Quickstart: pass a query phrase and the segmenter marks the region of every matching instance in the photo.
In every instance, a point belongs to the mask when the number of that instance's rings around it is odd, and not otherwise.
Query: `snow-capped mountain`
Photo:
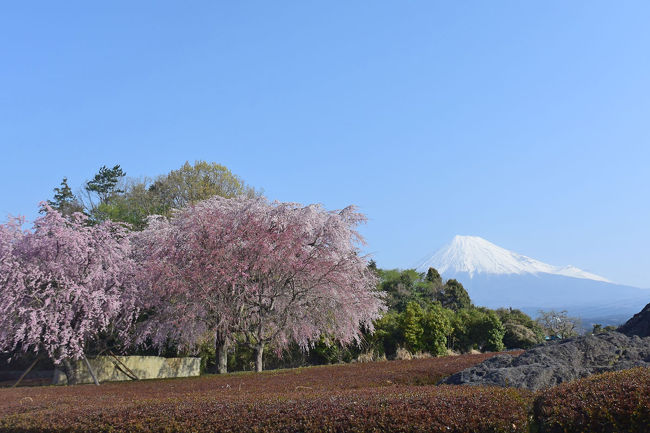
[[[611,282],[605,278],[582,270],[573,266],[557,267],[505,249],[477,236],[458,236],[454,237],[451,243],[438,250],[434,255],[419,266],[417,271],[424,272],[430,267],[436,268],[441,274],[450,273],[468,273],[471,279],[476,274],[492,274],[496,275],[515,274],[535,274],[544,273],[569,277],[589,279],[597,281]]]
[[[465,286],[475,304],[492,308],[505,307],[519,308],[534,316],[540,310],[556,309],[568,310],[570,314],[582,317],[587,326],[591,323],[612,324],[624,320],[650,302],[650,290],[616,284],[603,277],[572,266],[556,266],[507,250],[479,237],[473,236],[456,236],[451,242],[440,249],[434,255],[417,266],[417,271],[426,272],[430,266],[437,269],[443,277],[457,279]]]

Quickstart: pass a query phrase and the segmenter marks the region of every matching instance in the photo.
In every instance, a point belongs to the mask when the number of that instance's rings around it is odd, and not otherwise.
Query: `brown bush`
[[[650,432],[650,368],[636,368],[619,372],[605,373],[555,387],[541,393],[534,405],[534,420],[541,432],[559,433],[600,432],[614,432],[645,433]]]

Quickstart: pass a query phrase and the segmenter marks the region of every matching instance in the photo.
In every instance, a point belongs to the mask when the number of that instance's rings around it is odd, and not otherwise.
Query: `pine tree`
[[[454,279],[450,279],[445,284],[441,291],[436,293],[436,300],[440,302],[443,307],[456,311],[458,311],[471,307],[471,300],[467,292],[461,283]]]
[[[116,188],[118,183],[126,174],[121,168],[120,165],[116,165],[110,169],[105,166],[101,167],[93,179],[87,182],[85,188],[87,192],[97,194],[101,203],[106,202],[108,198],[114,194],[124,193],[125,192]]]
[[[59,187],[54,188],[54,193],[53,200],[48,200],[47,202],[50,207],[58,211],[65,216],[69,216],[76,212],[83,212],[83,207],[72,191],[68,184],[67,177],[64,177]],[[46,212],[45,206],[40,212],[42,213]]]
[[[426,277],[426,281],[433,283],[436,285],[438,285],[442,284],[442,278],[439,273],[435,268],[431,267],[429,267]]]

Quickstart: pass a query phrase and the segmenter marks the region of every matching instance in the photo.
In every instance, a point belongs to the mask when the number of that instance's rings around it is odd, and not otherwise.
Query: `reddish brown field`
[[[527,408],[531,403],[530,394],[521,391],[443,386],[430,386],[443,377],[480,362],[492,355],[480,354],[406,361],[399,361],[314,367],[301,369],[270,371],[260,374],[246,373],[196,378],[117,383],[68,387],[37,387],[0,390],[0,431],[214,431],[233,432],[256,431],[442,431],[481,431],[518,431],[526,422]],[[503,415],[491,421],[484,413],[498,411]]]
[[[597,376],[535,394],[520,390],[484,387],[434,386],[439,379],[488,358],[492,354],[481,354],[407,361],[398,361],[330,366],[195,378],[116,383],[67,387],[37,387],[0,390],[0,431],[25,432],[187,432],[510,432],[542,431],[563,432],[611,431],[612,425],[623,427],[615,431],[645,432],[650,420],[650,370],[640,369]]]

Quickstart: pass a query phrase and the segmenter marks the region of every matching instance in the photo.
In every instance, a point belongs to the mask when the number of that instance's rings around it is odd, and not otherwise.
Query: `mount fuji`
[[[589,327],[593,322],[605,325],[621,323],[650,302],[650,290],[617,284],[599,275],[571,266],[554,266],[503,248],[477,236],[456,236],[453,240],[415,268],[420,272],[426,272],[430,266],[437,269],[444,278],[458,280],[464,285],[475,304],[491,308],[504,307],[518,308],[533,316],[540,310],[558,309],[567,310],[570,315],[582,317],[584,326]]]

